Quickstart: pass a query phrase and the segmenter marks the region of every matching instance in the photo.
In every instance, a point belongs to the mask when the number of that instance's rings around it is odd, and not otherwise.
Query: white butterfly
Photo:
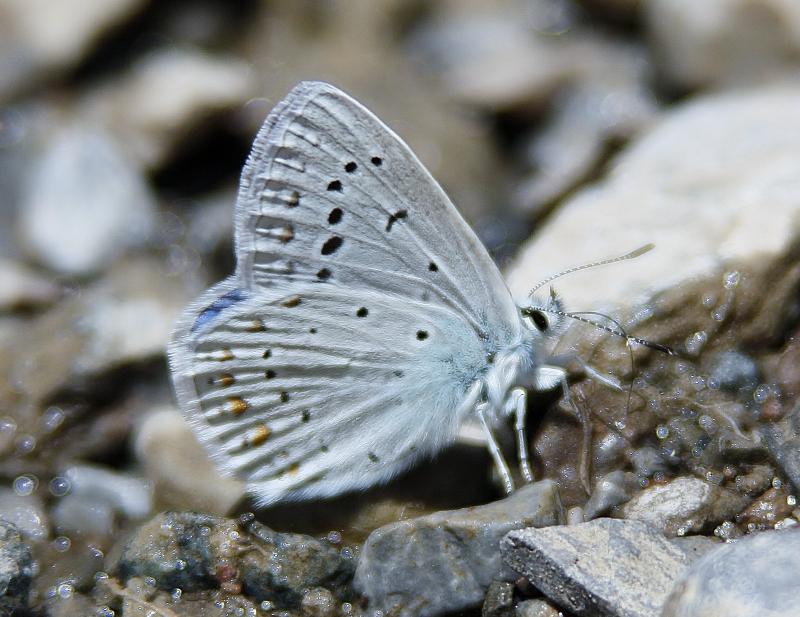
[[[518,307],[489,255],[434,179],[399,137],[355,100],[327,83],[307,82],[297,85],[266,119],[243,171],[236,209],[236,272],[192,302],[180,319],[168,350],[179,405],[221,471],[242,478],[259,504],[334,495],[383,482],[454,440],[461,422],[477,413],[507,491],[513,489],[512,478],[489,428],[500,418],[514,415],[522,475],[531,481],[524,430],[527,391],[552,388],[565,380],[564,368],[545,364],[545,338],[554,330],[558,300]]]

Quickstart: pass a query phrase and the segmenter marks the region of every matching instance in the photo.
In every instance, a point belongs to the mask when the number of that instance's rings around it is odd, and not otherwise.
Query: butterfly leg
[[[486,415],[490,403],[484,402],[476,405],[476,412],[484,429],[487,445],[507,494],[511,494],[514,490],[514,483],[507,464],[503,456],[486,419]]]
[[[509,414],[513,413],[515,420],[515,428],[517,439],[517,445],[520,471],[526,483],[533,483],[533,475],[530,467],[526,434],[525,429],[525,417],[527,409],[527,393],[525,389],[521,388],[515,388],[511,392],[506,402],[506,412]]]
[[[591,495],[590,474],[591,442],[592,434],[592,428],[590,420],[584,412],[575,402],[570,395],[568,383],[564,372],[561,384],[562,390],[567,404],[571,407],[581,424],[583,434],[582,437],[582,448],[579,466],[579,474],[583,488]]]

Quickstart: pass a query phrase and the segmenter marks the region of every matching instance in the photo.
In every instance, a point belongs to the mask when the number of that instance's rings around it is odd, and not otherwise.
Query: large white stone
[[[800,3],[793,0],[643,0],[645,19],[654,48],[654,55],[664,76],[677,87],[691,89],[711,85],[723,85],[755,81],[789,68],[797,69],[797,59],[800,52]]]
[[[22,244],[35,258],[52,269],[69,274],[86,275],[101,268],[127,248],[139,245],[147,241],[156,224],[155,199],[138,169],[126,158],[112,139],[102,132],[89,127],[74,125],[57,134],[33,165],[19,213],[19,221]]]
[[[683,283],[700,280],[713,281],[713,292],[723,294],[721,279],[728,268],[760,264],[771,279],[762,293],[781,294],[781,269],[769,267],[790,249],[800,230],[800,86],[788,83],[750,92],[735,92],[701,98],[672,112],[652,130],[624,152],[606,178],[565,203],[523,249],[507,274],[512,293],[522,298],[537,281],[569,267],[620,254],[650,242],[657,244],[653,251],[635,260],[567,276],[552,283],[572,309],[579,310],[602,307],[611,310],[634,306]]]

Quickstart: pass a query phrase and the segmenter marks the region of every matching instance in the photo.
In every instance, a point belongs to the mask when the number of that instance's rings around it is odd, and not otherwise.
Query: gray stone
[[[331,591],[325,588],[316,587],[308,590],[304,592],[300,604],[300,608],[303,614],[309,617],[333,617],[337,615],[338,605],[336,599]]]
[[[503,565],[498,547],[501,539],[508,531],[532,526],[538,527],[563,523],[564,515],[555,483],[544,481],[521,488],[508,498],[482,506],[434,514],[391,524],[376,530],[369,536],[362,550],[354,581],[355,589],[368,598],[370,608],[401,616],[417,615],[424,617],[477,607],[483,599],[487,588],[493,580],[513,580],[510,573]]]
[[[79,61],[102,35],[128,18],[145,4],[144,0],[112,0],[101,2],[90,0],[66,0],[56,3],[22,0],[3,0],[0,24],[0,98],[52,72],[63,69]]]
[[[136,414],[141,413],[139,402],[118,408],[118,412],[90,413],[88,405],[74,405],[70,393],[81,392],[79,400],[87,399],[87,393],[127,391],[131,365],[163,360],[164,347],[179,312],[196,290],[185,284],[186,278],[166,275],[162,262],[150,258],[132,257],[115,263],[104,277],[58,303],[51,309],[25,321],[25,325],[0,336],[0,374],[14,375],[14,381],[0,380],[0,408],[10,415],[9,429],[0,431],[0,455],[9,454],[26,435],[37,453],[23,464],[35,464],[34,472],[40,475],[56,473],[75,460],[84,459],[124,447],[110,439],[124,440]],[[27,468],[11,471],[7,468],[6,473],[23,473]]]
[[[158,588],[165,589],[181,588],[184,592],[214,588],[217,584],[216,571],[219,545],[237,538],[239,531],[233,521],[200,514],[168,512],[160,514],[139,528],[126,544],[121,553],[114,570],[122,581],[135,577],[151,577]]]
[[[711,363],[709,371],[709,379],[714,381],[717,386],[725,390],[736,392],[741,389],[754,389],[759,383],[760,372],[757,364],[753,358],[737,350],[732,350],[723,352],[711,359]]]
[[[174,407],[153,410],[136,426],[133,442],[137,457],[154,487],[154,492],[159,503],[170,509],[198,511],[220,516],[227,515],[244,496],[244,483],[233,478],[222,476],[212,463],[207,453],[198,441],[182,414]]]
[[[563,614],[546,601],[539,599],[521,601],[517,606],[516,611],[516,617],[563,617]]]
[[[719,547],[723,542],[720,538],[710,536],[694,535],[696,536],[677,537],[671,539],[672,544],[684,552],[688,563],[692,563],[711,551]]]
[[[25,541],[32,543],[39,543],[47,540],[49,533],[49,527],[48,518],[42,501],[36,494],[26,495],[18,495],[12,489],[0,488],[0,518],[13,524],[20,533]]]
[[[0,259],[0,312],[44,306],[52,303],[59,296],[59,288],[57,284],[19,263],[6,259]]]
[[[642,3],[645,22],[661,74],[674,87],[693,90],[708,86],[728,86],[749,83],[762,83],[769,77],[795,67],[794,62],[800,49],[800,4],[780,0],[703,0],[650,0]]]
[[[526,578],[550,600],[581,617],[656,617],[674,583],[686,569],[688,561],[684,552],[674,546],[656,530],[641,522],[610,519],[596,519],[582,525],[519,530],[509,533],[500,545],[507,564]]]
[[[607,474],[597,480],[590,497],[584,507],[584,520],[590,520],[606,514],[614,507],[622,504],[628,501],[639,486],[638,481],[635,474],[619,470]]]
[[[647,523],[669,536],[680,536],[701,531],[733,517],[744,509],[749,502],[748,498],[700,479],[692,477],[681,477],[664,484],[653,484],[628,501],[621,509],[622,518],[639,520]]]
[[[761,432],[768,450],[775,463],[785,475],[796,492],[800,494],[800,435],[794,437],[789,433],[781,431],[777,426],[765,426]]]
[[[219,112],[243,107],[255,92],[254,75],[250,65],[241,59],[169,45],[165,50],[146,55],[135,63],[129,72],[89,94],[84,102],[86,114],[96,122],[101,121],[124,147],[128,155],[139,165],[149,169],[160,167],[173,152],[177,144],[195,131],[203,131],[203,124]]]
[[[151,577],[157,588],[168,590],[178,587],[187,592],[230,587],[238,589],[257,601],[270,601],[278,608],[298,609],[306,589],[322,587],[339,594],[352,577],[354,568],[352,557],[323,542],[309,536],[275,532],[246,516],[238,521],[188,512],[160,514],[138,529],[123,549],[114,570],[122,580]]]
[[[155,199],[142,176],[107,135],[93,128],[71,126],[52,138],[47,149],[33,166],[20,213],[20,237],[26,250],[48,267],[67,274],[82,275],[93,273],[121,254],[124,250],[147,242],[156,224]]]
[[[275,532],[263,525],[254,521],[245,526],[250,535],[249,550],[244,551],[238,561],[239,579],[245,594],[259,601],[269,600],[284,608],[294,608],[301,604],[304,591],[310,588],[323,587],[341,594],[341,589],[351,581],[355,568],[351,554],[306,535]]]
[[[30,548],[23,542],[20,534],[14,525],[0,518],[0,615],[9,616],[20,614],[28,608],[29,594],[34,573],[34,564]]]
[[[511,617],[514,613],[514,586],[511,582],[498,581],[494,581],[488,586],[481,613],[482,617]]]
[[[800,578],[797,574],[800,569],[800,529],[761,532],[721,546],[696,562],[676,585],[664,607],[661,617],[796,617],[800,603]]]
[[[735,486],[737,491],[750,497],[754,497],[769,489],[775,476],[775,470],[771,467],[767,465],[755,465],[744,474],[737,475],[735,479]]]
[[[646,477],[650,477],[659,472],[665,472],[668,468],[668,463],[665,458],[657,448],[650,446],[643,446],[631,452],[630,457],[631,462],[637,474]]]

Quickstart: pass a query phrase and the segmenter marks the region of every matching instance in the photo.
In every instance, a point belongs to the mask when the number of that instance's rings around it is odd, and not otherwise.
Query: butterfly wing
[[[305,81],[297,86],[268,118],[258,136],[242,176],[236,216],[237,274],[247,287],[322,280],[350,288],[367,288],[440,302],[462,315],[484,334],[518,323],[517,311],[500,274],[484,247],[441,189],[404,142],[362,105],[329,84]]]
[[[468,409],[461,405],[468,389],[486,368],[486,347],[477,344],[470,325],[446,308],[416,300],[402,302],[384,292],[367,290],[357,293],[330,285],[297,285],[290,296],[245,292],[231,279],[202,297],[193,332],[191,328],[172,349],[178,395],[196,432],[222,471],[244,479],[263,505],[282,499],[331,495],[381,482],[451,440]]]
[[[242,177],[236,216],[237,273],[208,291],[185,311],[170,345],[170,357],[179,404],[222,471],[244,478],[262,504],[288,499],[332,495],[385,480],[454,437],[471,387],[488,368],[487,356],[517,341],[520,324],[513,301],[489,255],[437,184],[403,142],[361,105],[328,84],[302,83],[272,112],[258,136]]]

